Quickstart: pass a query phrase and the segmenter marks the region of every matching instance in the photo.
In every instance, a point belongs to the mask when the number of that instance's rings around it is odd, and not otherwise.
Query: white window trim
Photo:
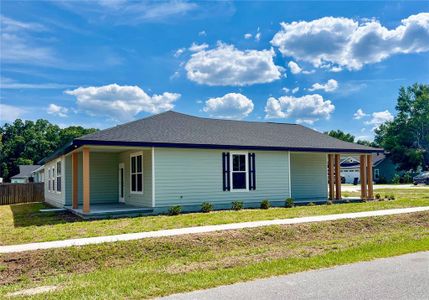
[[[55,162],[56,171],[57,169],[56,173],[57,173],[55,178],[56,182],[55,185],[56,183],[56,192],[57,194],[61,194],[63,189],[62,178],[63,170],[63,166],[62,161],[63,160],[59,159]],[[60,182],[61,187],[61,191],[58,191],[57,187],[58,183],[57,184],[58,180],[58,175],[57,177],[58,171],[58,162],[60,162],[61,168],[61,175],[59,176],[60,178],[61,184]]]
[[[248,183],[249,173],[248,154],[248,152],[230,152],[230,192],[249,192],[249,181]],[[234,189],[233,186],[233,172],[234,174],[233,167],[233,155],[245,155],[245,160],[246,174],[245,178],[246,188],[244,189]]]
[[[141,195],[144,194],[144,163],[143,158],[144,160],[143,151],[138,151],[140,152],[135,152],[130,154],[130,158],[129,161],[130,165],[129,169],[130,187],[130,194],[137,194]],[[142,168],[141,172],[142,176],[142,191],[132,191],[132,157],[136,157],[138,156],[141,155],[142,157]],[[136,173],[134,174],[138,174],[140,173]]]
[[[52,169],[48,168],[48,173],[47,188],[48,192],[51,192],[51,170]]]
[[[52,180],[52,187],[51,192],[56,193],[56,170],[55,172],[56,168],[56,164],[54,162],[54,167],[51,167],[52,178],[51,182]]]

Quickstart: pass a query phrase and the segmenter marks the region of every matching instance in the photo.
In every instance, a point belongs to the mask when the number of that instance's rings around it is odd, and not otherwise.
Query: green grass
[[[124,242],[11,254],[0,256],[0,265],[5,266],[0,272],[0,299],[10,292],[32,287],[46,285],[59,285],[59,291],[32,297],[36,299],[135,299],[149,298],[271,276],[278,275],[403,254],[412,252],[429,250],[429,212],[401,215],[284,226],[274,226],[233,231],[208,233],[204,234]]]
[[[221,224],[239,222],[308,216],[395,208],[419,206],[429,206],[429,190],[421,190],[399,189],[397,190],[377,190],[376,193],[380,193],[384,198],[384,194],[395,194],[396,200],[392,201],[374,201],[363,203],[354,203],[331,205],[306,206],[290,208],[271,208],[267,210],[255,209],[247,209],[239,211],[221,211],[211,212],[207,214],[201,213],[185,214],[177,216],[151,216],[131,218],[108,219],[91,221],[86,221],[78,219],[69,214],[40,213],[39,209],[45,206],[41,204],[28,204],[4,206],[0,206],[0,245],[4,245],[57,240],[72,238],[88,237],[146,231],[196,226]],[[348,192],[353,197],[359,194]]]

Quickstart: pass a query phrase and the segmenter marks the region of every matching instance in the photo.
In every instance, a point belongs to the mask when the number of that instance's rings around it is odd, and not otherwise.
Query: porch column
[[[78,153],[74,152],[73,154],[72,152],[72,207],[73,209],[77,209],[78,207]]]
[[[82,149],[83,157],[83,167],[82,165],[83,173],[83,212],[85,213],[89,213],[90,211],[90,170],[89,161],[90,153],[89,148],[84,148]]]
[[[374,199],[373,190],[373,176],[372,171],[372,155],[370,154],[366,156],[367,160],[367,180],[368,184],[367,195],[368,199]]]
[[[328,154],[328,175],[329,193],[329,199],[332,200],[334,199],[334,161],[333,154]]]
[[[366,155],[360,155],[360,173],[361,191],[361,199],[367,199],[367,195],[366,182],[367,184],[366,175]]]
[[[340,200],[341,198],[341,184],[340,165],[340,154],[335,154],[335,174],[336,192],[336,200]]]

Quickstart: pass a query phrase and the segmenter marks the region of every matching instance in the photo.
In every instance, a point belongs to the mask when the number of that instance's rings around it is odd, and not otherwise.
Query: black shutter
[[[222,155],[222,163],[223,181],[223,191],[230,191],[230,154],[227,152],[223,152]]]
[[[249,153],[248,157],[249,175],[249,190],[255,190],[256,188],[256,172],[255,157],[255,153]]]

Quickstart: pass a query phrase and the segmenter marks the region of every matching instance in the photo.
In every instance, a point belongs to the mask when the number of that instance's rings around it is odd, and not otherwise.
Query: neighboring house
[[[19,167],[20,173],[11,177],[11,183],[26,183],[31,182],[33,181],[32,172],[37,169],[41,167],[40,165],[19,165]]]
[[[336,154],[339,160],[339,153],[369,155],[383,150],[338,140],[300,125],[282,123],[238,121],[202,118],[169,111],[87,135],[76,139],[69,144],[43,160],[45,172],[45,200],[54,206],[65,207],[82,216],[113,214],[123,212],[165,213],[171,206],[180,205],[184,211],[199,211],[203,202],[211,202],[216,209],[231,208],[231,201],[243,201],[246,207],[259,207],[261,201],[267,199],[274,205],[283,205],[286,198],[292,197],[297,201],[326,201],[328,197],[328,183],[327,162],[328,154]]]
[[[44,165],[41,166],[33,171],[32,174],[33,179],[34,177],[34,182],[38,183],[43,182],[44,182]]]
[[[395,164],[387,157],[384,154],[381,153],[372,155],[373,167],[373,178],[374,182],[379,183],[383,183],[390,182],[397,173]],[[342,158],[340,163],[341,169],[341,176],[345,178],[345,183],[354,183],[354,181],[360,182],[360,162],[359,157],[353,156],[347,156]]]

